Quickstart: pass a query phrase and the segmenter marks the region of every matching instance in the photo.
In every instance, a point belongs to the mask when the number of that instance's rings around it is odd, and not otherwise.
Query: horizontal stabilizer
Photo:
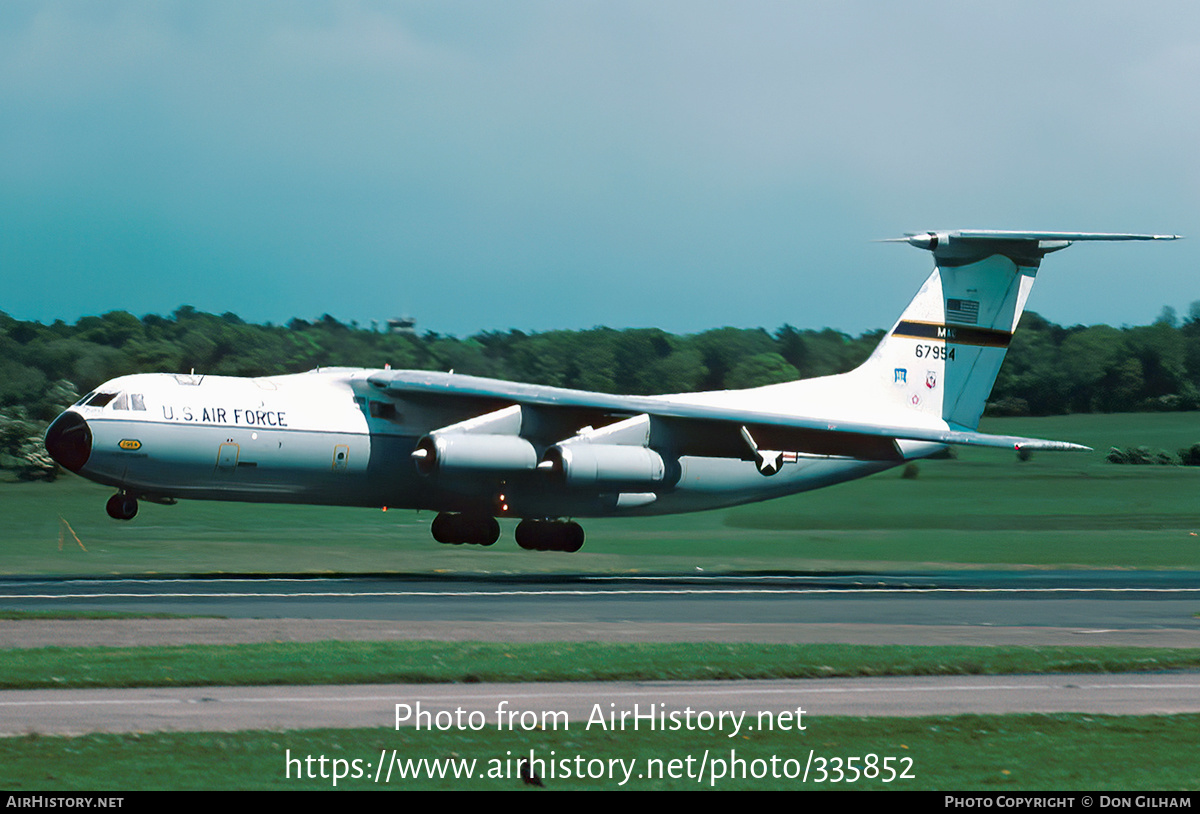
[[[882,242],[903,242],[934,253],[940,265],[947,263],[958,265],[978,260],[996,254],[1004,255],[1021,265],[1036,267],[1044,255],[1066,248],[1078,241],[1137,241],[1182,239],[1180,235],[1072,232],[976,230],[954,230],[908,233],[902,238],[890,239]]]
[[[938,244],[948,241],[1043,241],[1052,242],[1173,240],[1182,239],[1181,235],[1171,235],[1119,233],[1063,232],[1034,231],[971,230],[954,230],[950,231],[934,231],[915,233],[906,233],[904,237],[888,239],[881,242],[906,242],[921,248],[935,248]]]

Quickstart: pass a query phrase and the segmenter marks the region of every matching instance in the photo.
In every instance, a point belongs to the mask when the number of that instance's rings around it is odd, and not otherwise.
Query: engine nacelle
[[[637,484],[650,486],[664,482],[666,474],[666,466],[661,456],[653,450],[642,446],[573,443],[556,445],[547,450],[542,467],[548,467],[559,480],[571,486],[587,486],[611,484]]]
[[[461,433],[427,435],[419,441],[412,455],[415,466],[420,474],[428,476],[437,473],[500,473],[535,469],[538,461],[536,451],[530,442],[519,436]]]

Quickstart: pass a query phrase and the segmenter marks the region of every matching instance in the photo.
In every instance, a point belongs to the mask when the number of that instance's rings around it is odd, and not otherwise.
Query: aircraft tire
[[[564,523],[563,533],[561,537],[562,546],[559,550],[566,552],[573,553],[577,552],[582,548],[585,537],[583,529],[578,523],[572,522]]]
[[[480,524],[479,535],[475,542],[479,545],[484,546],[490,546],[499,540],[500,532],[500,527],[498,521],[493,517],[485,517]]]
[[[582,527],[575,522],[548,521],[525,519],[517,527],[515,536],[519,546],[526,550],[575,552],[581,549],[584,541],[584,533]]]
[[[106,511],[109,516],[115,519],[128,521],[134,518],[138,511],[138,502],[134,496],[122,493],[114,494],[107,502]]]
[[[500,527],[498,521],[493,517],[483,515],[477,516],[458,513],[442,512],[437,515],[431,525],[431,533],[435,540],[441,543],[454,545],[471,544],[486,546],[493,545],[500,537]]]
[[[538,550],[537,543],[538,534],[537,521],[525,519],[521,521],[516,528],[514,536],[518,544],[522,549],[529,550]]]
[[[454,532],[457,525],[455,522],[456,516],[452,514],[443,512],[438,514],[434,519],[431,525],[431,534],[437,542],[445,544],[456,544],[456,541]]]

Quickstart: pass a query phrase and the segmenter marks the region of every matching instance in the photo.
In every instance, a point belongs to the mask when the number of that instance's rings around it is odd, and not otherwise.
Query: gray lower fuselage
[[[662,514],[703,510],[774,498],[862,477],[896,465],[892,462],[862,461],[829,457],[803,457],[767,478],[751,460],[685,456],[672,457],[673,477],[651,489],[635,484],[588,489],[553,482],[542,471],[420,475],[410,457],[421,435],[365,431],[324,431],[274,427],[249,428],[190,423],[183,425],[123,418],[89,417],[93,449],[80,475],[148,500],[191,499],[361,506],[473,512],[516,517],[579,517]]]

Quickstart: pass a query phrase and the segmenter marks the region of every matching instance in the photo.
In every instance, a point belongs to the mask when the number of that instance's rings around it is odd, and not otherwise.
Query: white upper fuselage
[[[141,373],[110,380],[70,409],[86,421],[93,439],[87,461],[77,471],[84,476],[150,500],[185,498],[489,511],[516,516],[590,516],[617,513],[662,513],[694,510],[758,500],[838,482],[892,466],[896,462],[864,461],[824,455],[794,455],[774,477],[763,477],[749,448],[740,450],[738,457],[681,455],[672,460],[672,475],[662,483],[626,489],[608,484],[586,489],[557,487],[538,471],[456,479],[419,476],[411,458],[419,438],[459,419],[457,412],[420,399],[382,398],[368,380],[379,370],[333,368],[298,374],[255,378]],[[662,396],[663,401],[705,403],[709,393]],[[927,454],[941,445],[922,444],[910,454]],[[506,510],[498,510],[497,495],[506,492]]]

